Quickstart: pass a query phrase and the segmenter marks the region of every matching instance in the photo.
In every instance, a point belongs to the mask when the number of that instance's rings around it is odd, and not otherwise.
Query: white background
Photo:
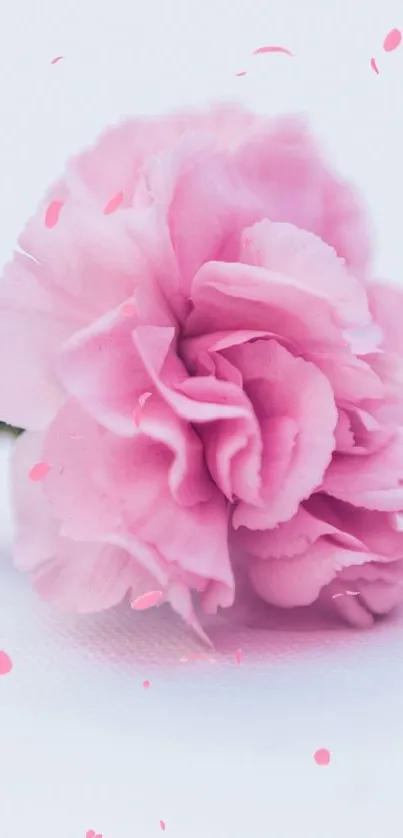
[[[90,828],[106,838],[145,838],[162,835],[159,822],[165,820],[167,838],[328,838],[341,835],[394,838],[403,834],[402,773],[403,764],[402,667],[403,626],[397,620],[361,634],[344,630],[299,634],[286,630],[233,635],[225,626],[218,634],[217,663],[182,664],[179,658],[197,646],[161,616],[118,613],[79,619],[59,617],[34,598],[27,581],[10,569],[6,466],[8,447],[2,448],[0,601],[0,644],[14,660],[13,673],[0,679],[0,836],[6,838],[84,838]],[[60,174],[65,158],[91,142],[104,126],[128,114],[154,113],[213,101],[236,100],[265,113],[306,112],[335,164],[360,185],[371,207],[376,235],[376,270],[402,282],[403,45],[393,54],[382,53],[382,39],[393,26],[403,28],[402,0],[309,0],[148,0],[143,4],[128,0],[9,0],[0,19],[0,265],[10,257],[16,237],[50,181]],[[281,44],[296,54],[294,58],[282,55],[250,56],[262,44]],[[330,748],[333,758],[326,769],[316,766],[311,755],[320,747]],[[245,663],[238,668],[233,653],[241,645]],[[369,67],[372,55],[378,60],[379,76]],[[152,682],[149,691],[141,686],[146,677]],[[65,58],[53,66],[50,61],[59,54]]]

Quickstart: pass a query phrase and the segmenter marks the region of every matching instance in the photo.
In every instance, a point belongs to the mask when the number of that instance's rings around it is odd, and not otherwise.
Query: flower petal
[[[151,379],[133,343],[133,331],[140,320],[144,318],[152,323],[155,319],[167,324],[172,322],[172,318],[156,295],[147,301],[144,292],[140,290],[136,296],[136,311],[129,317],[124,314],[121,308],[115,309],[86,328],[79,331],[62,347],[59,360],[58,371],[65,387],[100,424],[119,435],[130,437],[135,434],[133,412],[140,396],[146,391],[150,389]]]
[[[401,327],[403,311],[403,293],[401,287],[387,283],[377,282],[370,282],[367,287],[371,310],[376,321],[383,331],[383,348],[388,351],[395,353],[400,357],[403,357],[403,336]]]
[[[321,489],[330,495],[345,501],[355,506],[362,506],[369,510],[390,511],[398,511],[403,508],[403,438],[398,432],[394,438],[381,449],[367,455],[359,457],[346,454],[336,454],[325,475]]]
[[[148,446],[146,440],[138,439],[135,453],[134,472],[136,476],[136,491],[128,498],[124,508],[124,523],[121,530],[135,535],[136,539],[153,546],[166,561],[206,581],[213,580],[224,583],[225,587],[233,589],[232,573],[229,561],[227,541],[228,517],[227,503],[219,491],[212,489],[211,499],[188,507],[179,506],[172,497],[168,487],[166,464],[162,455],[161,446]]]
[[[290,222],[300,228],[311,231],[337,249],[338,255],[346,259],[348,265],[359,272],[360,277],[365,274],[368,260],[368,240],[365,216],[349,186],[336,180],[326,169],[302,121],[282,118],[278,120],[262,120],[249,124],[249,135],[233,135],[230,141],[231,153],[221,154],[219,143],[215,153],[200,157],[193,166],[181,171],[172,198],[169,213],[169,223],[171,238],[181,271],[187,285],[203,263],[210,260],[235,261],[242,229],[268,217],[274,222]]]
[[[205,467],[201,443],[195,432],[174,414],[158,396],[147,401],[143,409],[141,424],[134,440],[117,437],[106,430],[85,413],[76,402],[70,401],[59,413],[47,432],[42,451],[52,466],[43,489],[52,509],[52,513],[61,523],[61,534],[79,541],[103,539],[110,532],[119,531],[122,525],[126,504],[134,499],[138,485],[137,469],[143,469],[149,474],[146,453],[150,450],[150,457],[157,450],[157,456],[166,467],[167,484],[166,489],[178,504],[190,506],[209,499],[214,488]],[[154,494],[144,485],[142,501],[148,502],[151,510]],[[144,452],[138,461],[139,446],[143,446]]]
[[[301,501],[310,495],[321,482],[325,471],[330,461],[335,444],[334,435],[337,419],[337,413],[331,389],[325,377],[313,365],[293,356],[275,341],[258,340],[253,343],[226,350],[225,354],[242,372],[246,392],[253,405],[260,424],[263,444],[262,479],[261,495],[264,501],[264,509],[241,503],[236,508],[233,521],[235,528],[244,524],[253,529],[264,529],[290,519],[296,512]]]
[[[326,539],[321,538],[308,548],[306,552],[293,557],[269,560],[257,560],[250,566],[250,576],[254,589],[266,602],[282,607],[290,607],[311,605],[317,599],[322,588],[329,584],[344,567],[364,565],[369,559],[369,553],[344,549],[338,545],[329,543]]]
[[[250,407],[239,387],[230,381],[221,381],[213,376],[190,377],[184,365],[171,348],[175,337],[173,328],[140,326],[133,331],[133,340],[145,369],[161,395],[179,416],[191,422],[203,423],[221,419],[235,419],[250,416]]]
[[[53,557],[57,549],[59,541],[58,536],[59,524],[52,518],[51,508],[45,494],[44,483],[33,483],[29,478],[30,469],[43,457],[44,441],[44,434],[36,432],[25,432],[15,442],[12,461],[12,491],[16,528],[16,534],[14,546],[14,560],[17,567],[22,570],[30,570],[40,563]],[[49,477],[49,473],[45,479],[45,484]]]
[[[343,260],[338,257],[334,249],[317,236],[289,223],[276,223],[266,219],[244,231],[239,261],[265,268],[277,275],[281,275],[297,288],[311,292],[314,296],[327,301],[332,307],[340,324],[346,327],[367,326],[370,322],[370,317],[365,288],[356,278],[347,271]]]
[[[331,543],[337,543],[340,547],[384,556],[394,560],[403,556],[403,533],[396,529],[392,514],[373,511],[355,507],[322,494],[313,494],[310,499],[300,506],[295,516],[290,520],[271,530],[259,531],[252,531],[242,527],[235,534],[235,541],[239,548],[249,554],[262,559],[278,559],[284,557],[292,557],[305,553],[319,538],[327,536]]]
[[[38,566],[34,574],[33,581],[36,589],[44,599],[54,602],[63,610],[81,613],[94,613],[118,605],[130,591],[134,591],[133,596],[138,595],[149,586],[155,584],[153,577],[147,574],[133,559],[127,552],[113,544],[82,542],[61,538],[55,558]]]
[[[339,347],[345,346],[342,330],[335,325],[332,309],[327,299],[305,287],[290,277],[260,267],[239,263],[226,263],[210,262],[202,266],[194,278],[191,291],[193,307],[186,324],[185,337],[193,337],[222,330],[259,330],[279,335],[298,349],[305,346],[309,347],[317,343]]]

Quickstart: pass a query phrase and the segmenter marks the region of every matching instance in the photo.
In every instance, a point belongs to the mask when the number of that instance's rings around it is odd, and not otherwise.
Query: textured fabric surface
[[[341,834],[392,838],[401,834],[401,779],[403,735],[401,719],[403,621],[398,617],[364,633],[343,629],[300,632],[285,628],[265,630],[235,629],[224,623],[216,627],[214,661],[181,661],[182,657],[204,651],[169,617],[159,613],[136,614],[123,608],[95,616],[76,617],[59,614],[37,599],[26,578],[15,573],[10,564],[10,514],[6,494],[6,463],[10,445],[2,439],[1,495],[0,645],[14,661],[11,673],[0,678],[0,801],[1,835],[5,838],[83,838],[91,828],[106,838],[147,838],[161,834],[160,819],[166,823],[166,834],[178,838],[236,838],[274,836],[278,838],[332,838]],[[331,750],[331,764],[321,767],[313,759],[314,752],[321,747]],[[243,665],[236,664],[235,650],[243,649]]]

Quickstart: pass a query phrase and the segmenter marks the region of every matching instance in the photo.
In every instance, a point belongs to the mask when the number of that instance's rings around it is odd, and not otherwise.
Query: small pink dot
[[[123,200],[123,193],[124,192],[120,191],[108,202],[103,211],[105,215],[113,213],[121,204]]]
[[[239,71],[241,72],[237,72],[236,75],[237,77],[241,77],[246,75],[247,73],[247,71]]]
[[[48,473],[51,467],[49,463],[43,462],[39,462],[33,466],[29,473],[29,479],[33,482],[39,482],[44,480]]]
[[[325,748],[321,748],[314,753],[314,759],[317,764],[323,766],[329,764],[331,756],[330,751]]]
[[[386,36],[383,43],[383,49],[387,52],[395,50],[400,44],[402,39],[402,35],[400,30],[395,28],[390,31]]]
[[[0,675],[5,675],[9,673],[12,669],[12,661],[5,651],[0,651]]]
[[[52,201],[48,207],[45,216],[45,225],[49,230],[55,227],[59,220],[60,213],[64,203],[63,201]]]
[[[88,830],[86,834],[86,838],[96,838],[96,834],[94,830]]]
[[[166,824],[164,820],[160,820],[160,827],[162,831],[165,831],[166,827]]]
[[[240,648],[236,650],[235,655],[235,659],[238,665],[241,665],[243,661],[243,657],[242,648],[241,650]]]
[[[145,680],[144,682],[143,680],[143,686],[146,690],[147,689],[150,687],[150,682],[149,680]]]

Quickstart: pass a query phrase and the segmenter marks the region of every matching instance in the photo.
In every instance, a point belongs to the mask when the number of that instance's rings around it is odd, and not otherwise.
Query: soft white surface
[[[319,633],[282,631],[232,633],[225,626],[217,636],[220,650],[214,664],[179,662],[197,644],[164,615],[117,612],[96,617],[68,618],[55,614],[32,594],[27,580],[11,570],[9,542],[11,531],[6,475],[7,446],[1,449],[0,543],[0,644],[14,660],[13,673],[0,679],[0,838],[83,838],[90,828],[106,838],[146,838],[161,835],[159,820],[165,819],[167,838],[332,838],[338,835],[393,838],[402,835],[401,781],[403,733],[401,717],[403,622],[397,619],[360,634],[346,630]],[[381,43],[388,29],[403,24],[401,1],[297,0],[148,0],[143,4],[127,0],[40,0],[17,0],[5,5],[0,25],[1,96],[0,171],[0,265],[10,256],[16,236],[50,180],[57,176],[66,157],[92,140],[105,124],[129,113],[154,113],[172,108],[234,98],[265,112],[307,111],[338,167],[359,182],[372,208],[377,234],[376,264],[381,272],[401,281],[402,103],[403,46],[391,55],[382,54]],[[266,43],[289,47],[297,57],[267,55],[251,58],[251,50]],[[332,750],[332,762],[326,769],[316,766],[311,755],[320,746]],[[233,652],[242,646],[245,663],[238,668]],[[372,55],[378,59],[379,77],[368,66]],[[56,55],[66,56],[57,65],[49,64]],[[238,79],[234,74],[245,68],[249,75]],[[152,682],[148,692],[141,685],[146,677]]]
[[[120,610],[93,617],[62,617],[37,600],[26,581],[9,567],[9,549],[3,545],[4,563],[0,570],[0,647],[6,649],[15,664],[11,674],[0,678],[0,833],[3,838],[85,838],[87,829],[95,828],[106,838],[147,838],[160,835],[159,819],[166,820],[166,835],[182,838],[337,838],[342,834],[368,838],[401,836],[401,780],[403,737],[401,710],[403,678],[402,647],[403,620],[380,624],[375,631],[358,633],[345,629],[323,632],[224,630],[216,634],[215,663],[183,663],[180,658],[201,649],[181,628],[162,614],[137,615]],[[320,746],[328,748],[333,756],[328,767],[317,767],[312,755]],[[1,497],[3,532],[10,526],[4,490]],[[4,476],[9,447],[2,443],[0,467]],[[244,664],[236,665],[234,651],[243,649]],[[145,678],[152,683],[147,691],[141,685]]]

